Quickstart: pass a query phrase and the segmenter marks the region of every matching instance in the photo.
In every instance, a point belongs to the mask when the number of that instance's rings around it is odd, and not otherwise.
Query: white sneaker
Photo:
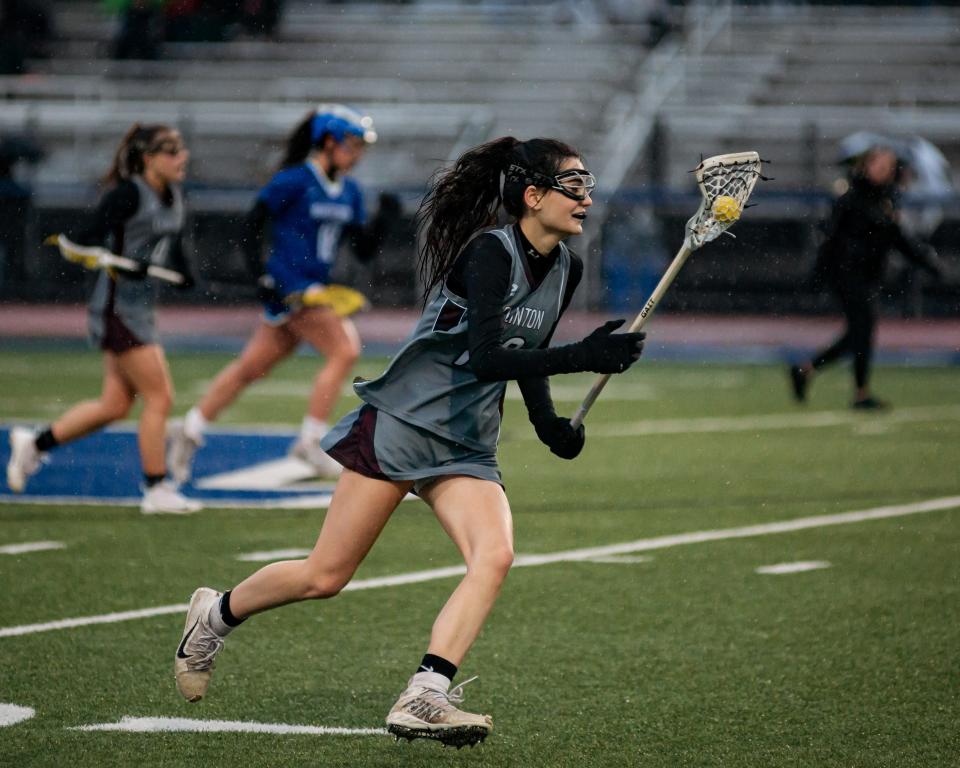
[[[183,420],[178,419],[169,423],[167,436],[168,446],[166,459],[169,470],[174,480],[179,484],[188,482],[192,476],[192,467],[194,456],[198,448],[203,446],[204,442],[202,437],[196,438],[186,433]]]
[[[415,683],[416,675],[391,709],[386,719],[389,732],[395,735],[397,739],[406,738],[410,741],[418,737],[437,740],[444,744],[460,748],[467,745],[472,746],[484,740],[493,730],[492,717],[462,711],[453,705],[463,701],[462,687],[475,679],[471,678],[446,692],[441,686]]]
[[[175,656],[175,678],[178,691],[189,702],[199,701],[205,694],[209,686],[216,656],[223,647],[224,639],[213,632],[208,623],[209,612],[223,594],[209,588],[201,587],[193,593],[188,610],[183,634]]]
[[[38,433],[33,430],[21,427],[15,427],[9,432],[10,456],[6,470],[7,484],[11,491],[18,493],[23,492],[27,479],[38,471],[46,455],[36,449],[35,442]]]
[[[302,436],[295,441],[288,454],[310,465],[319,477],[336,478],[342,473],[343,467],[320,447],[319,442],[305,440]]]
[[[141,506],[141,512],[145,514],[188,514],[196,512],[203,508],[201,503],[183,496],[177,489],[174,483],[169,480],[164,480],[145,490]]]

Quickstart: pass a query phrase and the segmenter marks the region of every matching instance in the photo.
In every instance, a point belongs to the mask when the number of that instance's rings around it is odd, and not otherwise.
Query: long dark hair
[[[165,134],[175,133],[175,129],[163,124],[142,125],[138,123],[134,123],[121,140],[120,144],[115,153],[111,167],[101,180],[104,186],[112,186],[135,175],[142,174],[144,170],[144,155],[157,150],[160,144],[158,139]]]
[[[431,178],[427,192],[418,209],[416,220],[421,239],[418,268],[421,280],[425,287],[425,299],[435,287],[442,283],[460,252],[475,233],[496,223],[501,208],[514,219],[520,219],[526,210],[522,194],[533,181],[529,177],[530,173],[550,177],[556,176],[565,158],[581,156],[575,148],[554,139],[536,138],[523,142],[509,135],[484,144],[465,152],[451,168],[439,171]],[[501,173],[505,176],[502,194],[500,184]]]
[[[280,170],[303,164],[313,147],[311,124],[315,113],[312,109],[292,131],[287,140],[284,156],[279,166]]]

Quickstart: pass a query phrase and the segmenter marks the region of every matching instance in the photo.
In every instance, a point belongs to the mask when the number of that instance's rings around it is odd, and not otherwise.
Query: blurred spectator
[[[52,22],[49,10],[43,3],[27,0],[1,0],[0,5],[0,75],[21,74],[27,71],[26,60],[32,58],[45,58],[49,57],[48,44],[52,36]]]
[[[113,43],[112,58],[120,60],[134,59],[141,60],[154,60],[159,58],[161,42],[161,32],[160,11],[163,0],[107,0],[106,4],[111,11],[121,16],[120,25]]]
[[[246,34],[255,37],[262,37],[273,38],[280,18],[282,6],[282,0],[242,0],[240,10],[240,25]]]
[[[899,224],[896,207],[896,196],[899,167],[898,158],[892,149],[880,145],[867,151],[854,163],[848,189],[834,204],[826,240],[819,249],[815,274],[816,283],[829,287],[839,301],[846,323],[844,331],[835,341],[801,365],[791,367],[789,372],[795,398],[801,402],[805,400],[810,381],[816,372],[848,355],[852,357],[855,390],[852,407],[863,410],[875,410],[887,407],[887,403],[874,397],[870,388],[870,374],[881,284],[888,252],[894,248],[911,261],[940,277],[945,272],[932,248],[908,237]]]
[[[0,291],[6,281],[21,282],[25,279],[24,259],[27,223],[31,210],[32,189],[15,179],[14,168],[21,161],[36,163],[43,157],[43,153],[37,145],[26,139],[15,137],[0,138]]]

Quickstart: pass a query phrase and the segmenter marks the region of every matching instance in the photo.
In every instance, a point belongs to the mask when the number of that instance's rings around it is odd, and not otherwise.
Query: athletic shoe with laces
[[[218,602],[222,594],[210,588],[200,587],[193,593],[188,610],[183,634],[175,656],[175,678],[178,691],[189,702],[199,701],[205,694],[209,686],[216,656],[223,647],[224,639],[213,632],[208,623],[209,612]]]
[[[28,478],[38,471],[47,456],[37,449],[35,443],[37,433],[33,430],[21,427],[14,427],[9,434],[10,456],[6,469],[7,484],[11,491],[18,493],[23,492]]]
[[[300,436],[290,449],[289,455],[311,466],[319,477],[336,478],[342,473],[343,467],[321,448],[318,442],[307,440]]]
[[[426,682],[416,682],[416,676],[409,681],[408,686],[391,709],[386,719],[388,731],[396,736],[397,740],[404,737],[410,741],[417,738],[425,738],[439,741],[446,746],[472,746],[484,740],[493,730],[492,717],[463,711],[453,705],[463,702],[463,686],[475,679],[471,678],[447,691],[441,686]]]
[[[175,484],[169,480],[163,480],[145,490],[141,505],[141,513],[146,514],[190,514],[199,511],[203,508],[201,503],[183,496],[178,490]]]
[[[789,374],[794,397],[797,402],[805,402],[809,378],[808,374],[799,366],[794,365],[790,367]]]
[[[171,475],[178,484],[186,483],[191,479],[194,456],[198,448],[202,447],[204,443],[202,437],[193,437],[186,432],[183,420],[178,419],[170,422],[168,429],[168,439],[167,462]]]

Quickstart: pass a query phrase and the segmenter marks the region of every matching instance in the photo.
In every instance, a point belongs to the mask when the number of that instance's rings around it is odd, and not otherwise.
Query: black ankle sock
[[[427,653],[423,658],[417,672],[432,672],[443,675],[452,681],[458,670],[457,666],[442,657]]]
[[[224,622],[227,626],[234,627],[239,626],[245,619],[237,618],[232,612],[229,606],[231,591],[227,590],[222,596],[219,604],[221,617]]]
[[[148,474],[144,474],[144,484],[147,488],[151,488],[164,480],[166,476],[165,474],[154,475]]]
[[[54,436],[51,428],[47,428],[37,435],[35,442],[35,446],[39,452],[46,452],[59,445],[59,441]]]

